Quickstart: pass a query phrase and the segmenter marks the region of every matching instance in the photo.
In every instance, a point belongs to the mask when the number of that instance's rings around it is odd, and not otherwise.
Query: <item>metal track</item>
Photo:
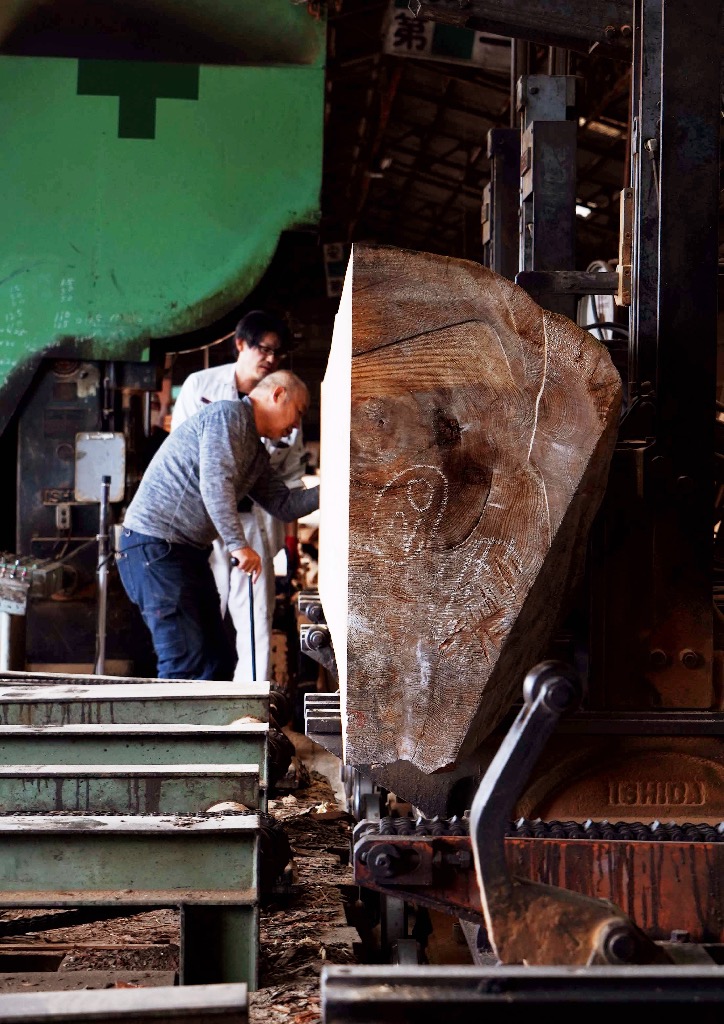
[[[638,822],[587,821],[583,823],[572,821],[546,821],[520,818],[505,831],[508,838],[564,839],[642,841],[694,842],[709,843],[724,842],[724,822],[717,825],[653,821],[649,825]],[[365,821],[359,823],[354,830],[354,841],[369,835],[414,837],[459,836],[469,835],[469,819],[465,817],[439,818],[421,818],[401,817],[383,817],[379,822]]]

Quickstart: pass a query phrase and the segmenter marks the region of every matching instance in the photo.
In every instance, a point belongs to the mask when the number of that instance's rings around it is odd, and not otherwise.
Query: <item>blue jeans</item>
[[[141,534],[123,527],[121,531],[117,564],[121,581],[130,600],[138,606],[151,635],[157,659],[157,678],[228,680],[233,678],[235,654],[222,620],[217,589],[209,564],[210,548],[200,549]]]

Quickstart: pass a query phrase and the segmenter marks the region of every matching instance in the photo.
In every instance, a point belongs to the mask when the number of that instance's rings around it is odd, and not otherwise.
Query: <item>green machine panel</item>
[[[247,63],[223,64],[0,55],[0,119],[2,138],[0,206],[0,427],[4,426],[28,372],[43,352],[95,359],[142,359],[149,340],[187,332],[212,322],[242,302],[270,263],[282,231],[317,223],[321,177],[324,85],[324,21],[311,18],[305,6],[270,0],[265,5],[176,3],[177,16],[207,20],[198,29],[207,33],[217,7],[216,32],[222,34],[226,17],[243,60],[244,19],[248,24]],[[288,42],[272,53],[271,37]]]

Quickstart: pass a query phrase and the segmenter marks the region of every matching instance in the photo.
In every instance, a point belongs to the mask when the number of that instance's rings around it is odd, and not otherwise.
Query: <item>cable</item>
[[[198,353],[196,352],[207,350],[231,339],[234,335],[236,331],[231,331],[226,335],[216,340],[199,347],[187,350],[180,350],[174,353],[175,356],[186,354]]]
[[[628,338],[630,330],[622,325],[607,321],[597,322],[586,325],[581,329],[589,331],[599,329],[612,331]]]

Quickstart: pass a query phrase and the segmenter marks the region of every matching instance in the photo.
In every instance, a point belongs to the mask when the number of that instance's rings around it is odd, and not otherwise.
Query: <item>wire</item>
[[[622,325],[607,321],[597,322],[586,325],[581,329],[589,331],[599,329],[612,331],[628,338],[630,330]]]
[[[196,353],[202,351],[207,350],[231,339],[234,335],[236,331],[231,331],[226,335],[214,341],[208,343],[202,346],[187,350],[179,350],[173,354],[177,356],[179,355]]]

